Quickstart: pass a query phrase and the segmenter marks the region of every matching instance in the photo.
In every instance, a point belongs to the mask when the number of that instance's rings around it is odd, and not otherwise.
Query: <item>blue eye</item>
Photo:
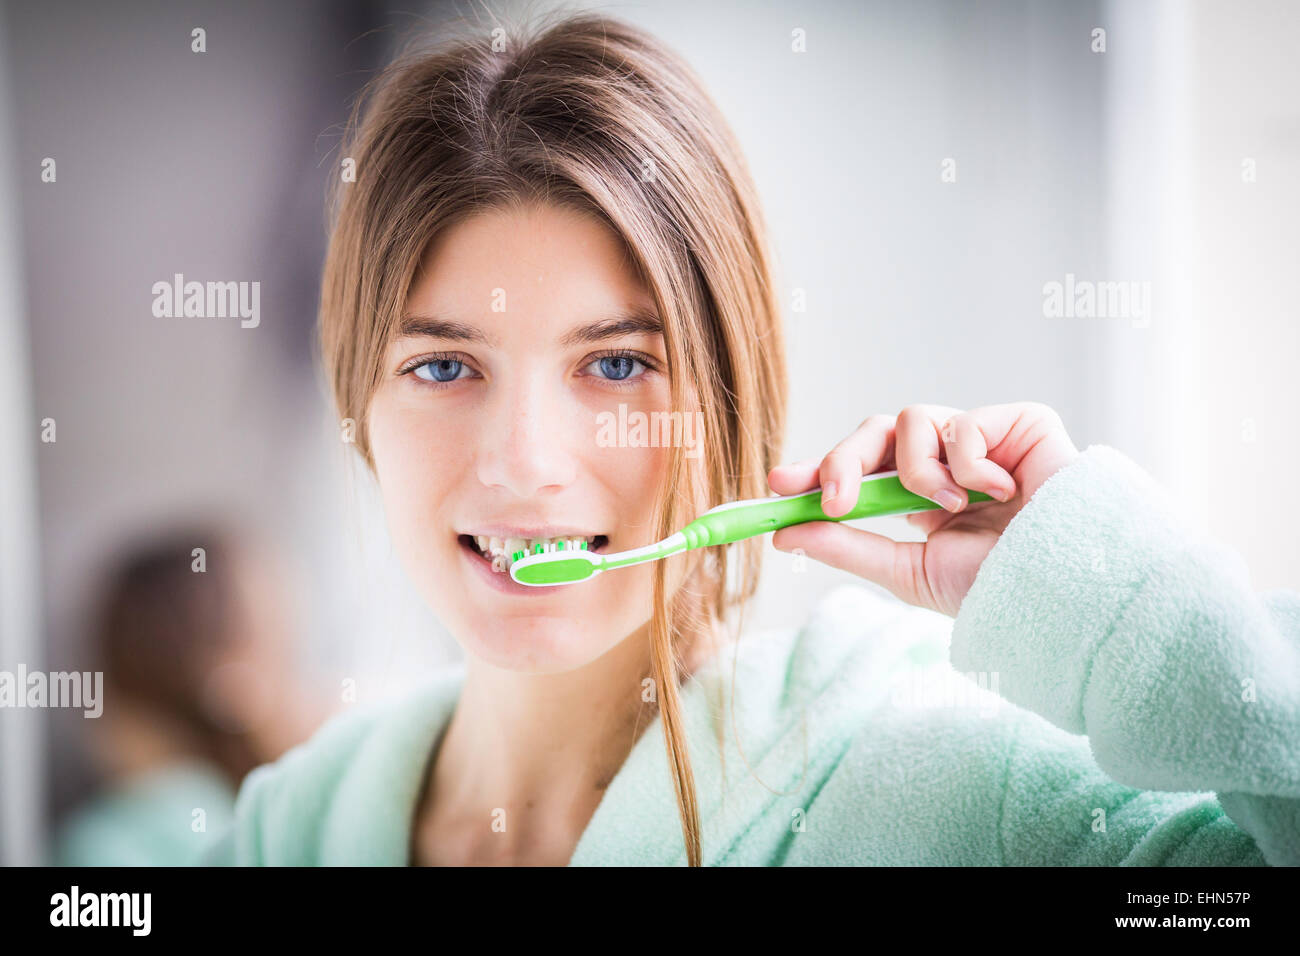
[[[607,378],[614,381],[626,380],[633,375],[636,366],[645,366],[640,361],[628,355],[612,355],[603,357],[593,363],[599,365],[601,373]]]
[[[424,363],[413,370],[417,377],[427,381],[442,383],[453,381],[460,377],[465,367],[463,362],[453,359],[441,359]]]

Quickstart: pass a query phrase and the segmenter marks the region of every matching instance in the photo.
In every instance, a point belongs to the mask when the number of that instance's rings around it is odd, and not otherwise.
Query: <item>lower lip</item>
[[[466,560],[476,569],[476,573],[491,587],[500,593],[517,596],[530,596],[537,597],[549,594],[554,595],[568,585],[548,586],[532,586],[520,584],[514,580],[509,571],[499,572],[493,570],[489,562],[485,559],[466,542],[458,540],[458,546]]]

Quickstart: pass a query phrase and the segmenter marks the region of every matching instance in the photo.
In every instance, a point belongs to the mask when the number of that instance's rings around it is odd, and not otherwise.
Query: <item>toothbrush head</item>
[[[603,559],[601,555],[585,550],[558,550],[532,554],[513,560],[509,570],[513,580],[521,584],[540,587],[574,583],[591,578],[602,570]]]

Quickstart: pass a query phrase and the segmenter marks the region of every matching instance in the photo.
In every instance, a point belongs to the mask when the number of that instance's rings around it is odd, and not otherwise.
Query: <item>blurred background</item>
[[[0,671],[103,671],[128,707],[97,721],[73,709],[0,709],[0,863],[142,861],[185,850],[155,824],[162,806],[205,807],[207,832],[219,831],[240,776],[307,736],[328,714],[399,692],[460,652],[413,591],[391,551],[373,486],[340,439],[311,342],[325,237],[324,199],[350,100],[404,36],[458,18],[480,23],[486,43],[496,18],[553,10],[551,3],[217,2],[64,2],[0,3]],[[924,401],[963,407],[1033,399],[1057,408],[1078,445],[1117,446],[1162,481],[1188,520],[1243,554],[1258,590],[1300,584],[1300,518],[1288,499],[1300,459],[1290,428],[1300,410],[1300,314],[1294,287],[1300,239],[1300,6],[1289,2],[787,2],[662,0],[590,5],[650,28],[694,64],[744,144],[770,223],[789,335],[793,393],[786,461],[822,454],[867,416]],[[154,317],[152,285],[174,277],[261,282],[260,321]],[[843,574],[771,551],[752,621],[796,625]],[[1050,288],[1129,282],[1150,295],[1113,315],[1053,314]],[[220,586],[195,595],[171,579],[202,559]],[[913,538],[901,518],[866,525]]]

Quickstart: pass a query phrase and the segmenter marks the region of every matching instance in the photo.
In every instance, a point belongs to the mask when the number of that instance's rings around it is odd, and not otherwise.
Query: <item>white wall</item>
[[[1153,321],[1148,329],[1116,329],[1110,345],[1110,377],[1103,393],[1109,427],[1167,487],[1189,520],[1244,555],[1257,589],[1300,585],[1300,513],[1287,501],[1300,461],[1292,430],[1300,404],[1300,380],[1294,372],[1300,353],[1300,311],[1294,284],[1300,252],[1300,6],[1275,2],[1109,4],[1112,42],[1107,100],[1112,188],[1110,192],[1111,274],[1150,278],[1154,287]],[[1254,163],[1255,182],[1242,178],[1245,161]]]
[[[18,173],[11,112],[9,76],[0,70],[0,472],[4,477],[0,484],[0,671],[35,670],[43,668],[44,656],[40,634],[40,588],[35,465],[32,453],[40,429],[31,403],[28,355],[16,197],[12,186]],[[0,865],[33,865],[41,862],[44,849],[43,817],[45,732],[39,712],[28,710],[0,710],[0,861]],[[4,62],[11,42],[5,12],[0,8],[0,62]]]

